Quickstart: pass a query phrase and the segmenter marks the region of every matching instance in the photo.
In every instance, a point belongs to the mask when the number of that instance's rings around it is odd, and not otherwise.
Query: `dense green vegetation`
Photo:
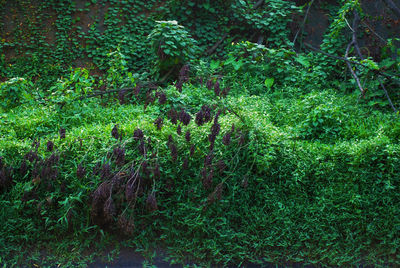
[[[370,44],[357,53],[357,42],[352,41],[358,20],[365,22],[368,15],[360,2],[351,0],[323,3],[311,1],[302,6],[297,2],[279,0],[261,1],[111,1],[48,1],[42,2],[0,0],[0,14],[14,18],[15,29],[3,20],[4,37],[0,43],[0,262],[6,266],[37,265],[85,265],[112,246],[111,259],[121,247],[131,247],[145,256],[150,263],[157,249],[166,250],[170,262],[205,265],[240,266],[248,263],[313,264],[325,266],[400,265],[400,124],[396,107],[400,96],[398,88],[400,62],[395,38],[387,38],[375,54],[363,56]],[[305,29],[301,22],[313,4],[331,14],[330,23],[319,50],[306,50]],[[368,28],[359,28],[359,37],[365,35]],[[300,21],[295,31],[289,27],[294,21]]]

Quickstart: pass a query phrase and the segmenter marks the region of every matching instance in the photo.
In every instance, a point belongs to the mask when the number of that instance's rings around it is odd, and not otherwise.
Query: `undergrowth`
[[[22,0],[12,2],[0,0],[1,15],[6,8],[14,10],[12,15],[23,13],[23,18],[15,17],[28,31],[18,27],[0,39],[0,264],[11,266],[62,265],[66,267],[86,265],[103,256],[104,251],[113,247],[108,259],[115,258],[120,247],[129,247],[145,256],[150,265],[158,250],[167,252],[167,260],[173,263],[207,266],[241,266],[251,263],[264,264],[336,266],[395,266],[400,264],[399,176],[400,172],[400,125],[397,113],[389,113],[376,77],[384,71],[395,73],[399,61],[388,52],[396,52],[393,44],[387,44],[382,61],[376,63],[369,58],[359,63],[357,72],[369,88],[365,95],[354,91],[354,81],[348,81],[342,62],[316,54],[294,51],[288,26],[300,9],[290,1],[272,0],[260,8],[253,2],[237,0],[226,1],[52,1],[31,4]],[[346,16],[361,8],[358,2],[347,0],[331,11],[337,13],[321,47],[331,53],[336,52],[347,36],[343,34]],[[398,100],[394,79],[382,78],[394,100]],[[10,59],[1,54],[6,50],[22,55]],[[54,27],[55,35],[45,32],[46,27]],[[264,39],[257,43],[253,42],[259,33]],[[130,8],[134,2],[141,8]],[[1,27],[8,27],[3,19]]]
[[[345,265],[365,263],[386,265],[398,263],[398,233],[400,225],[398,216],[399,154],[398,136],[400,127],[394,116],[372,110],[368,106],[355,108],[355,98],[330,90],[299,93],[295,88],[283,87],[268,94],[237,93],[243,88],[234,82],[227,97],[216,97],[215,80],[211,89],[193,81],[184,83],[182,89],[171,86],[162,91],[166,100],[157,99],[148,104],[122,104],[112,98],[100,105],[96,99],[83,100],[79,105],[61,109],[58,104],[41,106],[25,104],[2,114],[1,136],[0,144],[2,159],[1,231],[2,261],[15,264],[51,261],[56,256],[57,262],[68,265],[67,260],[81,262],[85,260],[81,256],[96,244],[99,252],[116,239],[148,255],[157,247],[165,248],[172,262],[196,262],[205,264],[290,263]],[[234,78],[227,78],[219,84],[222,88]],[[49,255],[41,254],[39,249],[46,249]],[[16,252],[28,252],[29,258]]]

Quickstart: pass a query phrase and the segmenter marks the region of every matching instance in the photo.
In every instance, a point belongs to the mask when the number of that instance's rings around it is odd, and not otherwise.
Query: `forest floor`
[[[138,267],[156,267],[160,268],[171,267],[185,267],[181,264],[171,264],[165,260],[166,256],[167,256],[165,252],[161,251],[157,252],[157,256],[150,262],[144,258],[140,253],[134,252],[134,250],[130,248],[122,248],[117,256],[113,261],[109,262],[105,261],[100,258],[97,259],[92,263],[87,266],[90,268],[99,268],[103,267],[112,268]],[[261,264],[263,265],[255,264],[246,264],[245,267],[250,268],[258,268],[263,267],[267,268],[274,267],[274,268],[287,267],[286,265],[268,264]],[[294,268],[299,267],[314,267],[312,266],[305,266],[301,264],[293,264],[289,266]],[[243,265],[231,265],[227,267],[243,267]],[[191,267],[196,264],[190,263]]]

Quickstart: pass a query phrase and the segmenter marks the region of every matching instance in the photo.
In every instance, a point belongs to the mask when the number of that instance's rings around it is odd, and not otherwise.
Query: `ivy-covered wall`
[[[156,1],[124,0],[60,1],[52,0],[48,1],[4,0],[0,3],[1,22],[0,27],[0,54],[4,54],[2,62],[16,67],[10,72],[14,75],[28,75],[35,77],[49,71],[62,72],[64,66],[84,66],[99,74],[106,69],[106,55],[118,47],[127,58],[130,69],[139,72],[149,71],[152,60],[149,51],[149,41],[147,36],[153,28],[156,20],[177,20],[179,24],[185,26],[198,41],[200,49],[206,54],[219,40],[221,45],[212,50],[213,54],[222,56],[224,44],[229,44],[233,41],[246,40],[258,40],[262,35],[264,44],[285,45],[290,30],[287,26],[295,14],[300,12],[293,1],[272,0],[260,8],[255,6],[255,1],[178,1],[172,0]],[[29,64],[25,63],[29,58]]]
[[[140,73],[150,72],[153,59],[150,52],[150,41],[147,37],[153,28],[156,20],[176,20],[188,29],[192,36],[198,40],[200,49],[204,51],[204,55],[223,56],[223,46],[235,41],[245,40],[264,43],[267,47],[276,46],[286,46],[299,31],[302,36],[295,41],[319,46],[324,40],[324,35],[337,14],[339,8],[345,1],[294,1],[270,0],[259,6],[259,1],[232,0],[228,1],[194,0],[177,1],[173,0],[57,0],[41,1],[19,0],[0,0],[0,68],[0,80],[4,81],[9,76],[30,76],[34,81],[43,76],[56,77],[61,75],[67,66],[89,68],[92,74],[102,74],[107,68],[107,54],[119,48],[126,59],[130,70]],[[379,59],[381,48],[387,38],[400,36],[400,20],[387,5],[386,1],[362,0],[362,7],[365,16],[361,26],[368,29],[360,38],[365,54]],[[303,28],[303,18],[308,9],[308,14]],[[400,0],[393,1],[400,6]],[[6,66],[9,70],[4,72]]]

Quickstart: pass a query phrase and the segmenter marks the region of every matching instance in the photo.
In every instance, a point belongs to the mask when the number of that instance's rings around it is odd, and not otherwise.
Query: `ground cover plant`
[[[250,263],[263,264],[338,266],[395,266],[400,264],[400,124],[397,111],[399,71],[397,39],[371,23],[379,20],[371,15],[367,1],[219,1],[48,1],[44,3],[2,0],[0,4],[2,15],[14,18],[13,22],[1,21],[5,34],[0,44],[0,264],[15,266],[87,265],[100,256],[106,261],[116,257],[120,247],[129,247],[145,256],[149,264],[160,249],[167,253],[167,261],[196,266],[242,266]],[[332,15],[319,49],[308,38],[308,17],[321,10]],[[397,5],[392,1],[381,1],[385,3],[384,23],[393,23]],[[368,43],[369,34],[386,42],[376,46]],[[112,252],[106,257],[102,254],[110,247]]]

